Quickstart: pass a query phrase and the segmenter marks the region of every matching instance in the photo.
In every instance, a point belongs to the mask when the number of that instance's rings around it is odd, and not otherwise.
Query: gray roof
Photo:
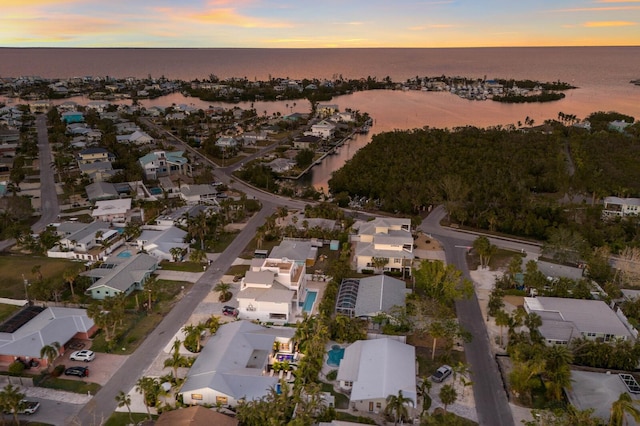
[[[108,259],[102,266],[112,265],[112,268],[99,268],[88,271],[82,275],[95,277],[100,276],[99,280],[89,287],[88,291],[101,287],[106,287],[125,292],[134,284],[142,281],[146,275],[154,271],[157,266],[157,259],[147,254],[142,253],[126,258],[122,258]]]
[[[86,309],[51,307],[46,309],[13,333],[0,333],[0,354],[5,355],[39,358],[41,348],[54,342],[59,342],[62,346],[79,332],[87,332],[94,326],[94,322],[86,314]]]
[[[119,194],[116,187],[113,183],[99,181],[91,184],[85,187],[86,192],[89,199],[93,201],[102,199],[111,198],[118,198]]]
[[[263,369],[267,364],[269,352],[273,349],[273,344],[276,337],[292,338],[296,329],[276,328],[265,328],[247,321],[235,321],[222,326],[206,345],[192,366],[179,393],[184,393],[209,388],[238,399],[244,398],[250,400],[258,399],[266,395],[270,387],[274,387],[278,381],[278,376],[271,377],[263,375]]]
[[[390,338],[382,338],[371,340],[359,340],[347,347],[339,367],[337,380],[353,381],[350,399],[355,400],[384,399],[389,395],[397,395],[399,390],[403,391],[404,396],[412,399],[415,405],[417,396],[416,387],[416,360],[414,347]]]
[[[542,261],[537,262],[538,269],[541,273],[548,277],[559,278],[563,277],[568,278],[575,280],[580,280],[583,276],[584,269],[569,266]]]
[[[551,297],[539,297],[533,298],[525,297],[525,308],[530,312],[534,312],[540,315],[543,320],[543,324],[539,331],[546,337],[547,330],[551,335],[564,335],[572,329],[567,327],[573,327],[581,333],[611,334],[617,337],[633,338],[631,334],[615,313],[604,301],[596,300],[571,299]],[[570,337],[582,337],[574,334]]]
[[[98,231],[105,231],[110,229],[109,224],[100,220],[97,220],[89,224],[82,224],[82,227],[78,227],[75,232],[71,231],[66,237],[69,241],[84,242],[88,242],[88,240],[95,238],[95,233]],[[67,229],[73,229],[72,225],[64,223],[58,227],[57,231],[58,233],[63,232]]]
[[[405,306],[406,295],[412,292],[406,286],[405,282],[395,278],[384,275],[371,276],[373,277],[361,278],[359,281],[358,294],[354,313],[354,317],[373,316],[381,312],[389,313],[394,306]]]
[[[79,164],[79,167],[82,172],[88,174],[97,171],[108,171],[113,170],[112,162],[107,161],[103,161],[101,162],[96,162],[84,164],[84,163]]]
[[[283,259],[284,258],[298,262],[306,262],[307,259],[315,259],[317,255],[317,248],[312,246],[311,241],[304,241],[284,240],[278,245],[273,248],[269,256],[270,258]]]

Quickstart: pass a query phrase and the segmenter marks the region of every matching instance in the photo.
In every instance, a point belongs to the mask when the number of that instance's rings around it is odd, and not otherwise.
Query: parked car
[[[64,374],[68,376],[87,377],[89,376],[89,369],[86,367],[74,366],[76,367],[70,367],[65,370]]]
[[[431,377],[431,380],[434,382],[440,383],[447,379],[452,373],[452,369],[453,368],[448,365],[441,365]]]
[[[34,414],[38,410],[40,406],[40,402],[34,401],[22,400],[18,409],[17,414],[25,414],[29,415]],[[7,414],[11,414],[14,412],[11,410],[5,410],[4,413]]]
[[[95,353],[93,351],[89,350],[79,350],[81,351],[76,351],[71,354],[70,356],[70,360],[77,361],[81,361],[88,362],[92,361],[95,357]]]
[[[223,314],[223,315],[228,316],[234,316],[234,317],[238,315],[238,311],[236,308],[229,306],[224,306],[222,310]]]

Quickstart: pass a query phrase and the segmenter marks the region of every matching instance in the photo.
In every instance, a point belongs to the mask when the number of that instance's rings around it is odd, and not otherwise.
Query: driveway
[[[118,371],[127,359],[129,355],[124,355],[97,353],[95,358],[92,362],[74,361],[70,360],[69,356],[75,351],[71,350],[67,350],[63,356],[56,361],[55,365],[64,364],[66,368],[74,366],[89,367],[89,377],[84,379],[74,376],[64,376],[65,379],[72,380],[85,380],[89,382],[97,383],[103,386],[109,381],[116,371]]]

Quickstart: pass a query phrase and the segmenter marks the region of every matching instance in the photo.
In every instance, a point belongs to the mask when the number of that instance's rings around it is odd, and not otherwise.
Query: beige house
[[[366,222],[357,222],[353,227],[358,232],[350,237],[354,248],[354,256],[353,260],[355,269],[360,273],[364,270],[372,270],[376,272],[393,271],[399,272],[404,271],[410,275],[411,271],[411,264],[414,258],[413,248],[414,242],[411,232],[411,220],[402,218],[377,218],[372,221]],[[386,263],[382,265],[374,264],[377,259],[386,259]]]

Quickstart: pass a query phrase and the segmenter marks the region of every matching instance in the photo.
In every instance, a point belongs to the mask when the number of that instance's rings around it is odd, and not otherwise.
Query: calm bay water
[[[342,166],[358,149],[369,142],[372,134],[390,130],[429,127],[488,126],[514,124],[528,116],[538,123],[557,117],[560,111],[582,118],[595,111],[616,111],[640,118],[640,88],[628,82],[640,78],[640,47],[560,47],[550,48],[400,49],[38,49],[0,48],[0,77],[36,75],[52,78],[63,78],[76,76],[151,77],[164,76],[171,79],[207,79],[211,73],[221,78],[234,77],[263,80],[273,77],[306,78],[357,78],[371,76],[381,79],[389,75],[394,81],[403,81],[411,77],[444,75],[477,78],[508,78],[547,81],[562,80],[579,88],[568,92],[567,97],[560,101],[541,104],[505,104],[489,101],[470,101],[445,93],[435,93],[391,91],[369,91],[336,98],[332,101],[342,109],[350,108],[368,112],[375,120],[371,135],[360,136],[341,148],[339,154],[327,158],[322,165],[314,167],[311,179],[312,185],[326,189],[331,172]],[[175,94],[142,103],[146,106],[155,105],[165,106],[182,103],[205,106],[212,104]],[[291,102],[257,103],[253,105],[259,111],[291,113]],[[309,112],[309,102],[297,101],[294,111]]]

